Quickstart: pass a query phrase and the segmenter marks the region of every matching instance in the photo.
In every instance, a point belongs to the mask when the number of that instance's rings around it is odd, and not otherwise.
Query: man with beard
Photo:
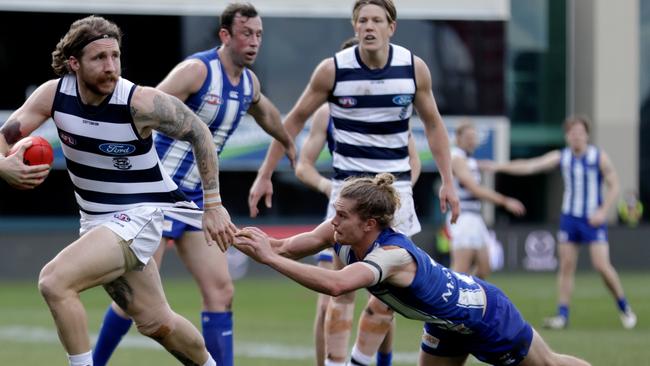
[[[39,289],[52,313],[60,340],[68,354],[70,366],[87,366],[93,364],[85,310],[78,294],[87,289],[102,285],[117,304],[133,318],[140,332],[160,343],[183,364],[217,365],[206,349],[200,333],[191,323],[171,310],[165,297],[155,261],[150,260],[160,241],[164,214],[170,214],[203,227],[206,240],[224,250],[231,244],[236,229],[220,200],[217,156],[210,131],[202,121],[178,99],[152,88],[138,86],[121,77],[121,31],[115,24],[101,17],[90,16],[74,22],[52,53],[52,67],[61,78],[44,82],[0,129],[0,161],[10,146],[32,132],[51,117],[56,124],[81,216],[79,238],[64,249],[42,269],[39,278]],[[151,137],[154,130],[190,143],[197,161],[203,189],[204,211],[188,200],[161,166]],[[2,172],[5,180],[23,185],[34,185],[41,178],[20,178],[19,169]]]
[[[232,3],[221,13],[219,33],[221,46],[191,55],[172,70],[157,88],[182,100],[211,130],[218,155],[246,112],[252,115],[260,126],[283,145],[290,159],[295,160],[295,148],[292,140],[282,125],[279,111],[261,92],[259,80],[249,68],[254,62],[261,46],[263,30],[261,18],[253,5],[246,3]],[[202,311],[200,315],[204,339],[208,350],[219,365],[233,366],[233,326],[232,303],[234,288],[228,269],[226,255],[215,248],[207,246],[199,229],[171,217],[166,217],[162,242],[154,257],[160,267],[168,239],[173,239],[180,257],[198,284],[202,297]],[[156,133],[155,138],[156,148],[165,169],[187,197],[202,207],[202,192],[197,163],[193,156],[191,145],[184,141],[176,140],[164,133]],[[130,328],[132,322],[115,302],[107,309],[94,352],[95,366],[104,366],[120,341]]]

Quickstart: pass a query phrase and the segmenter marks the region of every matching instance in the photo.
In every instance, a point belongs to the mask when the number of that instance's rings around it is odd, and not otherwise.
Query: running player
[[[165,298],[155,261],[149,260],[160,243],[164,213],[172,214],[202,227],[207,244],[218,244],[221,250],[226,250],[236,229],[221,202],[219,191],[217,156],[210,132],[203,122],[178,99],[152,88],[140,87],[121,77],[120,49],[121,31],[115,24],[101,17],[89,16],[73,23],[52,54],[52,67],[60,78],[44,82],[10,117],[0,131],[0,155],[4,155],[9,145],[28,135],[51,117],[57,128],[81,216],[80,238],[66,247],[43,268],[39,276],[39,289],[52,313],[60,340],[66,350],[71,366],[93,365],[85,310],[78,295],[86,289],[102,285],[117,304],[133,318],[140,332],[156,340],[183,364],[216,365],[206,348],[201,335],[191,323],[171,310]],[[160,163],[153,144],[152,134],[155,130],[188,142],[198,162],[203,189],[204,211],[189,201],[165,171]]]
[[[212,133],[217,153],[221,152],[227,140],[237,127],[243,114],[249,113],[263,129],[283,144],[291,160],[295,158],[295,150],[292,140],[282,126],[279,112],[261,92],[260,84],[256,76],[249,68],[254,62],[261,45],[263,29],[261,19],[254,6],[246,3],[230,3],[221,14],[219,34],[222,45],[190,56],[175,67],[157,88],[182,100],[209,128]],[[233,366],[233,326],[232,303],[234,291],[225,253],[207,246],[199,229],[171,217],[166,217],[161,245],[155,255],[157,265],[161,264],[167,240],[173,239],[179,256],[198,284],[203,301],[200,317],[207,349],[220,366]],[[198,172],[199,168],[192,152],[191,145],[184,141],[178,141],[165,134],[156,134],[155,145],[164,167],[183,192],[201,207],[201,183]],[[119,342],[131,325],[131,321],[114,302],[106,312],[94,353],[95,366],[104,366]]]

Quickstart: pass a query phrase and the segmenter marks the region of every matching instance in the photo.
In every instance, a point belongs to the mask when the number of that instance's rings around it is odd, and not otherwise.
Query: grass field
[[[235,301],[235,348],[237,365],[252,366],[288,366],[313,365],[311,331],[316,295],[283,278],[274,277],[265,279],[245,279],[237,282]],[[622,273],[621,276],[629,298],[640,320],[636,329],[629,331],[622,329],[612,300],[595,273],[584,273],[577,276],[570,328],[564,331],[539,331],[554,350],[584,357],[596,366],[635,365],[650,365],[650,290],[648,273]],[[67,365],[65,354],[58,341],[51,317],[33,282],[8,283],[0,281],[0,365]],[[491,280],[505,290],[530,322],[538,328],[542,318],[553,312],[555,299],[554,278],[552,274],[496,274]],[[112,365],[177,365],[178,363],[155,343],[141,336],[133,329],[112,360]],[[395,365],[415,365],[421,331],[421,323],[398,317],[395,347]],[[165,282],[166,291],[173,308],[194,322],[198,322],[199,296],[194,284],[188,280],[170,280]],[[90,332],[95,336],[108,300],[102,289],[93,289],[83,294],[82,299],[87,308]],[[366,294],[360,291],[357,296],[357,312],[361,309]]]

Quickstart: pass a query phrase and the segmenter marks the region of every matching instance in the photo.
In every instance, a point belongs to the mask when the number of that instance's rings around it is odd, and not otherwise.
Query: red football
[[[32,144],[25,152],[23,161],[27,165],[51,164],[53,161],[53,150],[51,145],[45,138],[38,136],[29,136],[22,139],[13,145],[9,152],[9,155],[16,153],[22,144],[31,140]]]

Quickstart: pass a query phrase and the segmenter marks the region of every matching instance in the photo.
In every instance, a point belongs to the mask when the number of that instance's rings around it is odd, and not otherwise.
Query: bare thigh
[[[41,278],[53,276],[53,281],[60,287],[72,289],[77,292],[113,281],[125,272],[125,259],[119,242],[123,240],[109,229],[103,226],[99,226],[84,235],[66,247],[44,267],[41,273]]]
[[[176,245],[178,253],[185,265],[192,274],[201,288],[218,283],[228,283],[232,282],[228,270],[228,266],[226,254],[219,249],[217,245],[208,246],[206,242],[202,231],[194,231],[190,232],[185,232],[181,238],[176,241]]]
[[[170,310],[162,287],[157,265],[154,260],[150,260],[142,271],[130,271],[104,286],[105,289],[116,303],[130,315],[138,325],[152,321],[160,315],[167,315],[166,312]]]

